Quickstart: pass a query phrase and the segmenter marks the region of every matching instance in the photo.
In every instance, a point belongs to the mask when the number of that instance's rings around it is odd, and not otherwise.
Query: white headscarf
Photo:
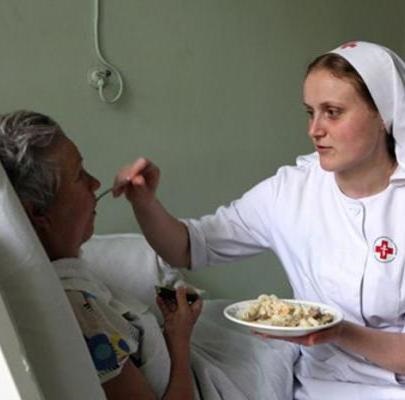
[[[362,78],[369,90],[382,118],[387,131],[392,131],[395,141],[395,151],[398,163],[405,170],[405,63],[399,56],[389,49],[379,45],[371,43],[359,41],[347,42],[330,53],[336,53],[344,58],[352,65]]]

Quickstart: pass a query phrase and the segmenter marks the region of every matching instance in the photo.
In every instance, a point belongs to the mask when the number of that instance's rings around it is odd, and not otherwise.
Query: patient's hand
[[[158,296],[156,300],[164,318],[164,333],[169,351],[170,352],[184,351],[185,347],[188,348],[194,324],[195,324],[202,310],[202,301],[200,298],[190,305],[187,300],[186,295],[187,291],[186,288],[181,287],[176,290],[176,298],[177,304],[166,302],[160,297]]]

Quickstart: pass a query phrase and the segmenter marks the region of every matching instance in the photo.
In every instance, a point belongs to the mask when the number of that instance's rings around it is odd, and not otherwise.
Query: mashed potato
[[[278,299],[276,295],[260,295],[257,300],[242,313],[241,318],[243,320],[251,322],[258,322],[276,326],[289,327],[315,327],[326,324],[333,321],[333,315],[329,313],[322,313],[319,307],[307,306],[307,305],[292,303]]]

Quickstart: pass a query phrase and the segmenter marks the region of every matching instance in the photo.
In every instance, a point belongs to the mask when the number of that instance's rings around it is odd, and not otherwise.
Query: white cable
[[[117,101],[121,97],[123,90],[123,81],[120,73],[116,67],[111,64],[107,62],[101,53],[99,45],[99,25],[100,13],[99,11],[100,7],[99,0],[95,0],[95,11],[94,28],[95,48],[97,56],[102,64],[107,68],[107,71],[115,73],[117,77],[119,87],[116,96],[111,99],[106,98],[103,92],[105,84],[105,79],[100,79],[97,84],[99,95],[102,101],[109,103],[113,103]]]

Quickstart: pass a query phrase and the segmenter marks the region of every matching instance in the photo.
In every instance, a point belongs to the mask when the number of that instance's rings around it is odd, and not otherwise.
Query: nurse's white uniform
[[[271,249],[277,254],[285,269],[296,298],[326,303],[340,309],[348,321],[390,332],[405,332],[405,231],[402,219],[405,215],[405,171],[402,146],[397,144],[396,150],[399,166],[391,178],[390,184],[384,191],[370,197],[354,200],[347,197],[337,187],[333,173],[322,170],[316,154],[299,158],[297,166],[280,168],[277,174],[259,184],[229,206],[219,208],[215,215],[185,221],[189,229],[193,267],[223,263]],[[347,398],[360,400],[405,399],[405,379],[367,361],[364,357],[348,352],[334,345],[329,344],[301,348],[302,353],[295,369],[297,380],[295,399],[330,400]],[[405,137],[403,119],[395,116],[405,105],[405,96],[402,81],[393,76],[393,53],[379,46],[357,41],[334,51],[348,59],[364,79],[382,115],[388,131],[393,129],[395,139],[402,144]],[[375,93],[377,89],[371,80],[376,78],[375,71],[370,71],[369,62],[375,62],[375,57],[381,57],[388,77],[397,83],[390,86],[391,98],[384,85],[384,93]],[[368,61],[365,71],[361,60]]]
[[[342,310],[346,319],[360,324],[390,331],[402,332],[404,328],[405,302],[405,236],[403,226],[398,220],[398,215],[405,215],[405,172],[397,171],[387,189],[375,196],[358,200],[349,199],[339,191],[332,173],[325,172],[319,167],[318,159],[314,158],[301,166],[281,168],[275,176],[261,183],[228,207],[221,207],[214,216],[203,217],[200,221],[192,220],[187,221],[190,233],[193,267],[222,263],[270,249],[277,254],[285,268],[296,298],[326,303]],[[350,399],[405,399],[405,389],[394,374],[371,364],[361,357],[353,356],[333,345],[321,345],[302,349],[302,355],[296,367],[296,374],[304,387],[297,390],[297,399],[326,399],[342,399],[342,390],[350,394]],[[309,395],[302,394],[304,389]]]

